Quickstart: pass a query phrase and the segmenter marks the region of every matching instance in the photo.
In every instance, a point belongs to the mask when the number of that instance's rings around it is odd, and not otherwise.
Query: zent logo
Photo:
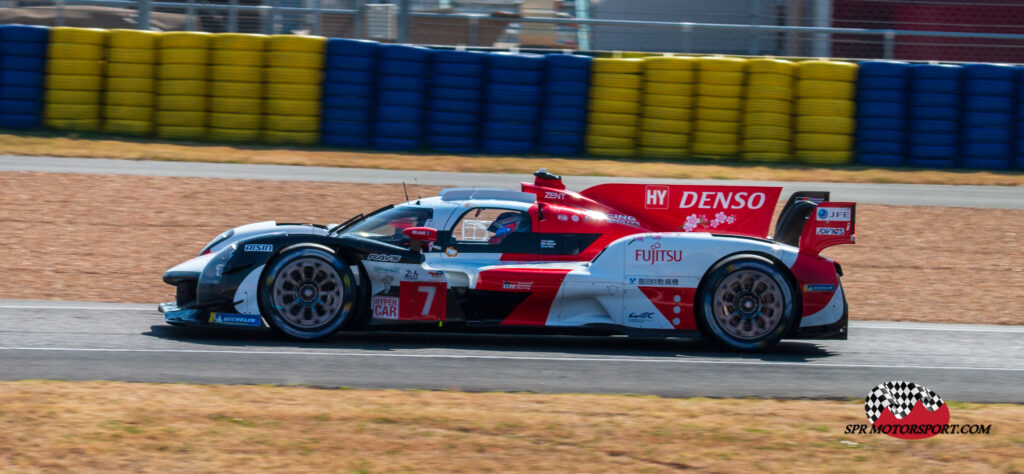
[[[817,221],[836,221],[849,222],[851,219],[851,209],[845,207],[841,208],[826,207],[824,208],[819,208],[817,212]]]
[[[393,263],[401,261],[401,257],[397,255],[377,254],[369,254],[366,258],[367,261],[385,262],[389,262]]]
[[[546,191],[545,194],[545,199],[561,200],[565,200],[566,194],[564,193],[560,193],[552,191]]]
[[[650,209],[668,209],[668,200],[669,186],[645,186],[645,208]]]

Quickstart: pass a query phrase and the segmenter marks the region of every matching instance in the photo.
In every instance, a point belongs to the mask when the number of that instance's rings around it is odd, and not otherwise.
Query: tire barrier
[[[908,96],[908,81],[909,63],[886,61],[864,61],[859,64],[857,87],[857,132],[854,138],[858,163],[873,166],[899,166],[904,164],[905,148],[907,142],[905,102]]]
[[[963,64],[962,107],[959,127],[961,148],[961,165],[966,168],[977,169],[1008,169],[1013,166],[1014,102],[1016,95],[1017,71],[1013,66],[997,64]]]
[[[254,34],[220,33],[211,36],[209,43],[209,62],[207,86],[207,138],[214,141],[227,142],[247,142],[258,141],[263,136],[265,95],[268,87],[263,81],[267,36]]]
[[[711,56],[698,58],[698,74],[691,153],[693,157],[705,159],[724,159],[737,157],[740,153],[740,132],[745,74],[747,59],[731,57]]]
[[[416,46],[385,44],[378,47],[377,72],[376,80],[377,90],[375,106],[375,117],[371,132],[371,145],[373,149],[385,151],[411,151],[420,149],[423,145],[424,130],[423,121],[426,102],[426,86],[433,50]]]
[[[50,29],[50,35],[47,50],[45,104],[43,110],[44,124],[48,127],[56,129],[94,132],[100,130],[103,81],[103,69],[104,47],[108,34],[108,30],[65,27],[55,27]]]
[[[482,148],[485,153],[496,154],[531,154],[536,153],[538,122],[540,118],[540,107],[543,96],[545,70],[544,56],[533,54],[494,53],[487,56],[486,82],[484,86],[484,105],[482,139]]]
[[[958,133],[961,97],[962,67],[958,65],[918,64],[910,66],[907,129],[908,133],[907,148],[907,163],[916,167],[939,168],[952,168],[956,166],[958,151]]]
[[[1016,89],[1017,97],[1014,107],[1016,121],[1014,125],[1015,139],[1015,156],[1014,160],[1016,169],[1024,169],[1024,67],[1018,66],[1017,69]]]
[[[352,148],[369,148],[372,119],[373,99],[375,95],[376,59],[379,43],[361,40],[330,38],[326,45],[325,68],[322,105],[322,143],[329,146]]]
[[[763,58],[749,60],[747,66],[748,72],[743,114],[741,150],[743,161],[776,162],[784,162],[791,161],[793,157],[793,124],[792,115],[794,98],[796,97],[794,76],[797,65],[789,61]]]
[[[157,46],[160,35],[155,32],[138,30],[116,29],[110,31],[108,35],[106,72],[104,81],[103,132],[122,135],[147,136],[152,134],[154,127],[155,86]]]
[[[561,156],[576,156],[584,153],[584,137],[587,121],[587,105],[590,82],[592,58],[588,56],[561,54],[551,54],[546,56],[546,77],[544,85],[544,94],[540,114],[541,118],[538,131],[538,152],[542,154]]]
[[[483,102],[483,88],[487,56],[483,53],[464,51],[434,51],[428,94],[425,134],[427,147],[444,153],[469,154],[479,153]]]
[[[642,113],[644,59],[638,58],[597,58],[592,61],[591,85],[589,91],[588,116],[585,143],[587,152],[594,155],[621,157],[635,156],[637,152],[637,141]]]
[[[26,129],[39,127],[42,123],[44,87],[49,29],[45,27],[20,25],[1,25],[0,30],[0,128]]]
[[[165,139],[202,140],[207,134],[208,102],[207,98],[209,71],[208,58],[212,34],[200,32],[170,32],[160,35],[160,46],[157,56],[155,127],[155,136]]]
[[[931,168],[1024,169],[1024,72],[1021,67],[992,64],[941,65],[878,61],[848,62],[824,60],[793,62],[769,58],[651,56],[646,53],[606,53],[596,57],[566,54],[542,55],[441,50],[357,40],[281,35],[220,34],[0,25],[0,128],[40,127],[176,139],[310,144],[401,151],[425,148],[451,153],[635,156],[669,159],[703,158],[823,164],[906,165]]]
[[[321,111],[323,72],[327,38],[314,36],[274,35],[268,38],[265,59],[265,116],[263,136],[265,142],[277,144],[317,144],[320,139]]]
[[[683,159],[689,154],[689,150],[693,113],[693,95],[695,87],[696,67],[697,59],[692,57],[662,56],[644,57],[643,107],[638,140],[640,156],[652,158]]]
[[[853,162],[853,135],[855,131],[855,84],[858,66],[850,62],[812,60],[798,63],[797,68],[795,133],[794,140],[795,157],[799,162],[817,164],[842,164]]]

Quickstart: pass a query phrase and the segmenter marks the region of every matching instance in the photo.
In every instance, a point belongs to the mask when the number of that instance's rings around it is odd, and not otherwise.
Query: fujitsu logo
[[[661,243],[654,243],[647,249],[636,249],[634,258],[636,262],[649,262],[650,266],[660,262],[681,262],[683,257],[683,250],[677,250],[661,249]]]

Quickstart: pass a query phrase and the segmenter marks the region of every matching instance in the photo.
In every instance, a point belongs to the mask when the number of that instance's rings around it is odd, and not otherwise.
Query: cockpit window
[[[494,245],[501,244],[511,233],[530,233],[530,215],[520,211],[501,209],[475,208],[465,213],[453,230],[453,238],[460,243],[484,243]]]
[[[396,207],[368,217],[343,232],[346,235],[353,235],[404,248],[410,248],[411,242],[409,238],[403,234],[403,230],[410,227],[423,227],[432,217],[433,213],[432,209],[411,207]]]

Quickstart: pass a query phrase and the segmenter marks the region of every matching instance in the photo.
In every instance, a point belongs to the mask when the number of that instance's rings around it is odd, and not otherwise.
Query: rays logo
[[[647,262],[651,265],[663,262],[681,262],[683,258],[683,250],[677,250],[661,249],[661,242],[655,242],[647,249],[636,249],[634,253],[634,260],[637,262]]]

